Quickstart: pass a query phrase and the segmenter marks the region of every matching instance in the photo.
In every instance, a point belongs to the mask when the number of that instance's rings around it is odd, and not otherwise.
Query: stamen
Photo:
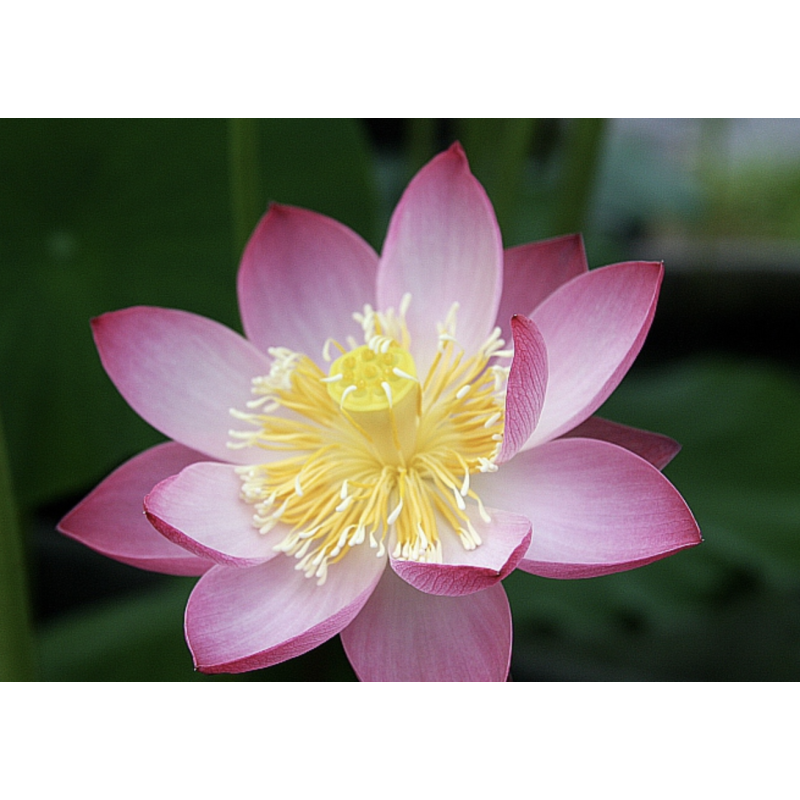
[[[394,524],[399,516],[403,506],[403,502],[402,497],[396,506],[387,519],[387,525],[391,525]]]
[[[296,559],[296,568],[323,585],[330,569],[353,548],[365,543],[382,559],[390,549],[394,558],[437,564],[443,561],[443,539],[454,536],[467,551],[482,544],[470,518],[469,503],[476,503],[482,521],[491,521],[482,502],[470,485],[472,472],[496,472],[509,368],[489,364],[490,359],[504,354],[500,329],[495,329],[475,354],[465,353],[456,338],[457,304],[452,305],[443,323],[437,325],[438,346],[427,375],[417,377],[405,318],[412,296],[404,294],[396,311],[378,312],[368,305],[353,316],[363,331],[364,345],[347,338],[348,351],[334,339],[326,339],[321,354],[329,363],[336,347],[341,353],[325,374],[308,357],[285,348],[270,348],[270,374],[256,377],[251,384],[255,397],[243,402],[245,411],[232,410],[231,415],[251,429],[230,432],[229,448],[258,447],[283,453],[284,457],[236,469],[242,481],[241,500],[254,506],[253,524],[263,535],[280,523],[287,532],[274,549]]]
[[[393,374],[404,379],[412,381],[419,382],[415,376],[411,375],[404,371],[396,367],[392,369]]]
[[[502,413],[498,411],[493,414],[484,422],[484,427],[489,428],[493,426],[500,418],[502,415]]]
[[[351,384],[351,385],[346,388],[343,392],[340,401],[340,409],[343,408],[345,400],[346,400],[347,396],[358,390],[357,389],[357,386]]]

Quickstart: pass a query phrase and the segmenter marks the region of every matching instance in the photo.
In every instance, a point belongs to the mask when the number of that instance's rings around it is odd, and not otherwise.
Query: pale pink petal
[[[136,456],[115,470],[57,524],[59,531],[104,555],[130,565],[157,572],[178,575],[200,575],[212,566],[212,562],[198,557],[164,538],[148,523],[143,511],[143,497],[159,482],[190,464],[206,458],[200,454],[174,442],[168,442],[156,446]]]
[[[546,577],[579,578],[608,574],[641,566],[700,543],[701,537],[693,516],[678,492],[656,468],[643,459],[616,445],[598,440],[577,438],[556,440],[520,454],[493,475],[476,476],[473,485],[484,501],[529,517],[533,525],[532,542],[518,568]]]
[[[149,307],[136,307],[105,314],[92,320],[94,336],[103,366],[121,394],[133,409],[149,423],[166,435],[185,445],[218,459],[240,463],[262,460],[263,450],[233,450],[228,448],[229,432],[236,422],[229,413],[231,408],[244,409],[247,402],[252,399],[251,382],[254,377],[269,374],[270,360],[242,337],[217,322],[183,311]]]
[[[248,338],[263,350],[279,346],[303,353],[322,366],[322,349],[327,338],[334,338],[346,346],[347,335],[361,336],[361,330],[352,318],[353,312],[361,312],[365,303],[375,304],[375,286],[378,257],[367,243],[346,226],[318,213],[288,206],[272,205],[257,227],[245,249],[238,277],[238,295],[244,329]]]
[[[341,634],[344,649],[357,675],[362,681],[415,682],[506,681],[509,671],[512,633],[510,608],[502,584],[497,584],[467,597],[441,597],[420,593],[387,569],[375,591],[359,614]]]
[[[516,315],[510,320],[513,332],[514,352],[507,383],[504,436],[497,463],[502,463],[511,459],[530,437],[537,424],[544,401],[547,383],[548,359],[544,341],[535,324],[525,316]]]
[[[582,237],[577,233],[506,249],[504,254],[503,291],[495,324],[501,328],[504,340],[508,341],[511,334],[510,319],[515,314],[530,315],[535,308],[561,285],[580,274],[587,272],[588,266]]]
[[[560,438],[590,438],[604,440],[621,446],[644,458],[659,469],[663,469],[677,454],[682,446],[668,436],[639,429],[604,419],[597,416],[592,416]]]
[[[482,542],[479,546],[471,550],[466,549],[453,531],[448,529],[444,521],[440,519],[440,538],[443,550],[443,563],[428,563],[391,559],[391,567],[403,580],[423,592],[435,595],[460,596],[480,591],[499,582],[514,570],[527,550],[531,540],[531,525],[529,519],[521,515],[491,508],[486,509],[491,520],[487,522],[480,517],[477,511],[470,508],[467,513]]]
[[[192,465],[159,483],[144,499],[144,507],[148,520],[162,535],[189,551],[220,564],[242,567],[253,566],[275,557],[277,553],[273,548],[286,534],[286,526],[278,526],[267,534],[260,534],[253,523],[254,507],[240,499],[242,481],[232,465],[206,462]]]
[[[664,268],[659,263],[629,262],[610,266],[586,273],[561,286],[535,310],[531,317],[538,327],[546,346],[549,367],[547,391],[539,423],[525,447],[531,447],[567,432],[590,416],[607,398],[619,383],[640,350],[653,318]]]
[[[328,569],[327,579],[323,586],[296,569],[296,559],[283,555],[258,566],[241,569],[217,565],[201,578],[189,599],[186,611],[186,635],[197,669],[208,673],[230,672],[235,673],[267,667],[295,657],[316,647],[339,632],[352,621],[374,589],[385,567],[386,560],[376,558],[375,551],[368,548],[354,548],[342,560]]]
[[[475,353],[491,332],[496,315],[502,284],[502,242],[493,209],[484,190],[471,173],[463,149],[457,143],[421,169],[408,186],[392,216],[378,270],[377,295],[379,308],[399,307],[404,294],[410,293],[412,297],[407,319],[412,341],[411,348],[420,374],[424,376],[435,355],[438,343],[437,324],[445,321],[454,302],[459,302],[455,337],[468,354]]]

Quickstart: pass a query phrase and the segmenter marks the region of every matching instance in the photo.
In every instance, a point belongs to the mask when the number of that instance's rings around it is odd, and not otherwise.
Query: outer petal
[[[214,321],[183,311],[149,307],[135,307],[102,315],[92,321],[94,336],[104,368],[124,398],[139,415],[165,435],[220,460],[247,463],[253,459],[251,449],[232,450],[227,447],[232,420],[228,410],[242,407],[251,397],[251,382],[254,377],[269,373],[270,361],[250,343],[228,328]]]
[[[304,353],[319,363],[324,342],[330,337],[345,343],[346,337],[360,332],[352,318],[353,312],[362,311],[365,303],[375,304],[375,284],[378,256],[367,243],[347,227],[321,214],[293,207],[273,205],[260,222],[245,249],[238,277],[238,294],[244,329],[249,339],[266,352],[268,347],[280,346]]]
[[[676,441],[664,435],[643,430],[607,420],[593,415],[561,438],[588,438],[604,440],[623,447],[645,459],[659,469],[663,469],[681,449],[681,445]]]
[[[521,515],[493,509],[487,509],[492,522],[486,523],[475,513],[470,514],[472,523],[482,540],[482,544],[473,550],[466,550],[453,533],[447,533],[441,537],[443,549],[443,563],[426,563],[391,559],[391,567],[402,579],[420,591],[435,595],[460,596],[480,591],[499,582],[514,570],[527,550],[531,540],[531,524],[529,519]]]
[[[455,143],[449,150],[436,157],[418,173],[408,186],[392,216],[378,271],[377,296],[379,308],[398,307],[404,294],[410,291],[412,300],[406,317],[411,335],[412,349],[419,373],[424,375],[435,355],[438,341],[436,324],[444,322],[453,303],[459,302],[456,337],[467,353],[475,353],[493,329],[502,285],[502,248],[500,232],[491,204],[484,190],[471,173],[461,145]]]
[[[641,566],[701,542],[700,533],[691,512],[677,491],[655,467],[625,449],[603,441],[577,438],[557,440],[521,454],[492,476],[477,476],[473,484],[484,500],[526,515],[532,520],[534,533],[531,545],[519,565],[520,569],[547,577],[578,578],[608,574]]]
[[[511,334],[509,322],[514,314],[530,315],[535,308],[560,286],[575,277],[589,271],[582,237],[577,233],[506,249],[504,254],[503,289],[496,322],[503,332],[503,337],[508,341]]]
[[[541,332],[547,349],[549,368],[547,391],[539,424],[525,447],[530,447],[565,433],[590,416],[617,386],[641,348],[653,317],[664,269],[659,263],[629,262],[592,271],[565,284],[540,305],[531,316]]]
[[[510,608],[502,585],[498,584],[467,597],[437,597],[421,593],[401,580],[387,569],[380,583],[359,615],[341,634],[345,651],[358,677],[363,681],[506,681],[509,671],[512,633]]]
[[[253,525],[253,506],[246,503],[240,498],[242,484],[232,465],[206,462],[191,465],[178,474],[170,477],[158,484],[144,499],[144,507],[148,520],[162,535],[189,551],[220,564],[243,567],[262,563],[278,555],[273,548],[285,534],[285,526],[263,535]]]
[[[514,355],[511,363],[506,392],[504,438],[497,461],[502,463],[512,458],[528,440],[536,426],[540,416],[546,392],[548,363],[544,340],[533,322],[526,317],[515,315],[511,320],[514,344]]]
[[[213,564],[209,561],[198,557],[164,538],[147,521],[142,510],[143,498],[155,484],[192,463],[205,457],[172,441],[154,447],[134,457],[112,473],[59,522],[58,530],[105,555],[127,564],[149,570],[177,575],[201,575]]]
[[[357,548],[328,570],[327,580],[322,587],[295,569],[295,560],[284,556],[255,567],[240,569],[218,566],[210,570],[198,583],[188,601],[186,612],[186,635],[197,668],[208,673],[230,672],[235,673],[271,666],[309,651],[341,631],[361,609],[376,585],[385,566],[385,559],[377,559],[370,548]]]

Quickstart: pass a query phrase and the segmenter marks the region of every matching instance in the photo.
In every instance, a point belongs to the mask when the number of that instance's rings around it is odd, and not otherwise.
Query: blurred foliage
[[[713,236],[792,239],[800,241],[800,165],[790,165],[777,168],[771,162],[757,163],[739,165],[733,169],[718,168],[709,177],[707,184],[708,215],[704,220],[703,234]]]
[[[507,583],[517,626],[517,654],[522,670],[576,678],[788,680],[800,673],[800,496],[796,490],[800,447],[800,382],[793,373],[757,362],[703,359],[687,361],[645,377],[627,378],[600,411],[603,416],[670,435],[682,443],[683,449],[665,471],[694,512],[705,540],[701,546],[628,573],[584,581],[549,581],[516,573]]]
[[[11,462],[22,505],[35,505],[85,488],[127,457],[161,439],[127,407],[102,371],[90,336],[89,318],[109,310],[140,304],[183,308],[238,328],[228,167],[228,129],[223,121],[42,121],[0,121],[0,405],[5,412]],[[270,199],[310,207],[342,220],[375,244],[374,198],[367,145],[362,129],[353,121],[286,121],[263,122],[259,127],[262,211]]]
[[[183,639],[182,614],[192,581],[150,576],[120,564],[105,595],[90,552],[54,533],[54,519],[118,463],[161,438],[122,402],[100,366],[87,324],[92,316],[127,305],[148,304],[185,308],[239,329],[235,292],[236,256],[244,233],[272,200],[316,209],[348,224],[379,250],[390,210],[414,170],[457,137],[496,206],[507,245],[590,226],[620,232],[636,213],[696,216],[700,192],[683,189],[667,163],[654,172],[645,157],[608,153],[606,128],[593,120],[414,120],[399,126],[401,140],[387,149],[362,122],[347,120],[171,121],[0,121],[0,406],[4,412],[13,478],[29,538],[36,596],[63,585],[65,594],[37,607],[49,609],[37,642],[42,674],[48,680],[206,680],[194,671]],[[550,581],[519,573],[506,580],[515,618],[514,679],[795,679],[800,671],[800,499],[795,488],[800,447],[800,386],[793,371],[756,361],[684,358],[670,366],[634,372],[606,404],[604,416],[669,434],[685,446],[666,472],[685,496],[707,539],[702,546],[640,570],[587,581]],[[703,189],[716,215],[742,232],[760,214],[764,231],[796,235],[798,180],[789,172],[768,181],[754,169],[751,183],[740,179],[716,198],[712,170]],[[247,677],[258,680],[353,680],[337,639],[297,660]],[[59,570],[74,583],[52,581]],[[597,244],[587,241],[593,267]]]

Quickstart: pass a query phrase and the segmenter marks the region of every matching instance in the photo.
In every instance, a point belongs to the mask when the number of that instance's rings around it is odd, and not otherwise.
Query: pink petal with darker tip
[[[197,556],[161,536],[147,521],[143,512],[143,498],[159,481],[206,457],[175,442],[168,442],[154,447],[134,457],[113,472],[58,523],[59,531],[104,555],[133,566],[153,571],[176,575],[200,575],[212,566],[212,562]]]
[[[476,353],[493,329],[502,286],[502,246],[499,228],[491,204],[482,187],[472,174],[461,146],[456,144],[423,167],[408,186],[392,216],[378,270],[377,296],[379,308],[399,307],[404,294],[411,293],[412,301],[406,317],[411,337],[411,351],[421,375],[426,373],[436,353],[438,342],[437,323],[444,322],[454,302],[459,302],[456,338],[467,354]]]
[[[653,465],[621,447],[600,440],[575,438],[557,440],[520,454],[493,476],[476,476],[473,485],[484,501],[529,517],[533,526],[532,542],[519,565],[519,569],[547,577],[576,578],[610,574],[646,564],[700,543],[701,537],[695,520],[680,494]]]
[[[357,617],[341,634],[344,649],[359,679],[365,681],[403,682],[506,681],[509,670],[512,634],[510,609],[503,585],[497,584],[467,597],[441,597],[420,593],[387,569],[375,591]]]
[[[361,335],[360,329],[352,317],[353,312],[361,312],[366,303],[375,304],[375,286],[378,256],[366,242],[344,225],[318,213],[288,206],[273,205],[260,222],[245,249],[238,276],[238,297],[245,332],[250,340],[266,352],[267,348],[281,346],[305,354],[319,364],[323,363],[321,353],[327,338],[333,338],[345,344],[349,335]]]
[[[614,422],[596,416],[592,416],[572,430],[565,434],[560,438],[588,438],[604,440],[623,447],[640,456],[661,470],[674,458],[681,449],[681,445],[670,437]]]
[[[390,563],[395,573],[412,586],[420,591],[435,595],[462,596],[483,590],[499,582],[512,572],[528,549],[531,539],[531,524],[529,519],[521,515],[495,509],[486,509],[491,521],[486,523],[475,510],[469,508],[467,513],[482,542],[476,549],[466,550],[455,532],[448,530],[444,521],[440,520],[440,538],[443,549],[443,563],[429,563],[391,558]]]
[[[219,564],[242,567],[253,566],[275,557],[278,553],[272,548],[285,536],[286,528],[280,525],[267,534],[260,534],[253,523],[254,507],[240,499],[242,481],[232,465],[215,463],[197,463],[161,482],[145,497],[144,508],[149,521],[162,535],[189,551]]]
[[[186,611],[186,635],[197,669],[209,673],[237,673],[271,666],[311,650],[338,633],[352,621],[374,589],[386,564],[386,560],[376,558],[375,551],[365,548],[356,548],[340,561],[329,568],[327,580],[323,586],[294,568],[297,562],[288,556],[281,556],[258,566],[242,569],[216,566],[201,578],[189,599]]]
[[[640,350],[653,318],[663,273],[663,266],[657,263],[631,262],[606,267],[586,273],[563,285],[538,307],[531,316],[543,337],[547,351],[549,368],[547,390],[539,424],[524,448],[531,447],[562,435],[589,417],[607,398],[620,382]]]
[[[94,335],[103,366],[119,391],[132,408],[149,423],[166,435],[185,445],[220,460],[247,463],[255,459],[263,460],[261,450],[231,450],[227,445],[233,420],[229,412],[231,408],[242,408],[252,398],[251,383],[254,377],[269,374],[270,360],[249,342],[228,328],[214,321],[183,311],[150,307],[135,307],[102,315],[92,321]]]
[[[508,342],[511,336],[510,319],[515,313],[529,316],[538,305],[563,284],[575,277],[589,271],[582,237],[578,234],[572,234],[506,249],[504,254],[503,291],[495,324],[501,328],[503,338]]]

